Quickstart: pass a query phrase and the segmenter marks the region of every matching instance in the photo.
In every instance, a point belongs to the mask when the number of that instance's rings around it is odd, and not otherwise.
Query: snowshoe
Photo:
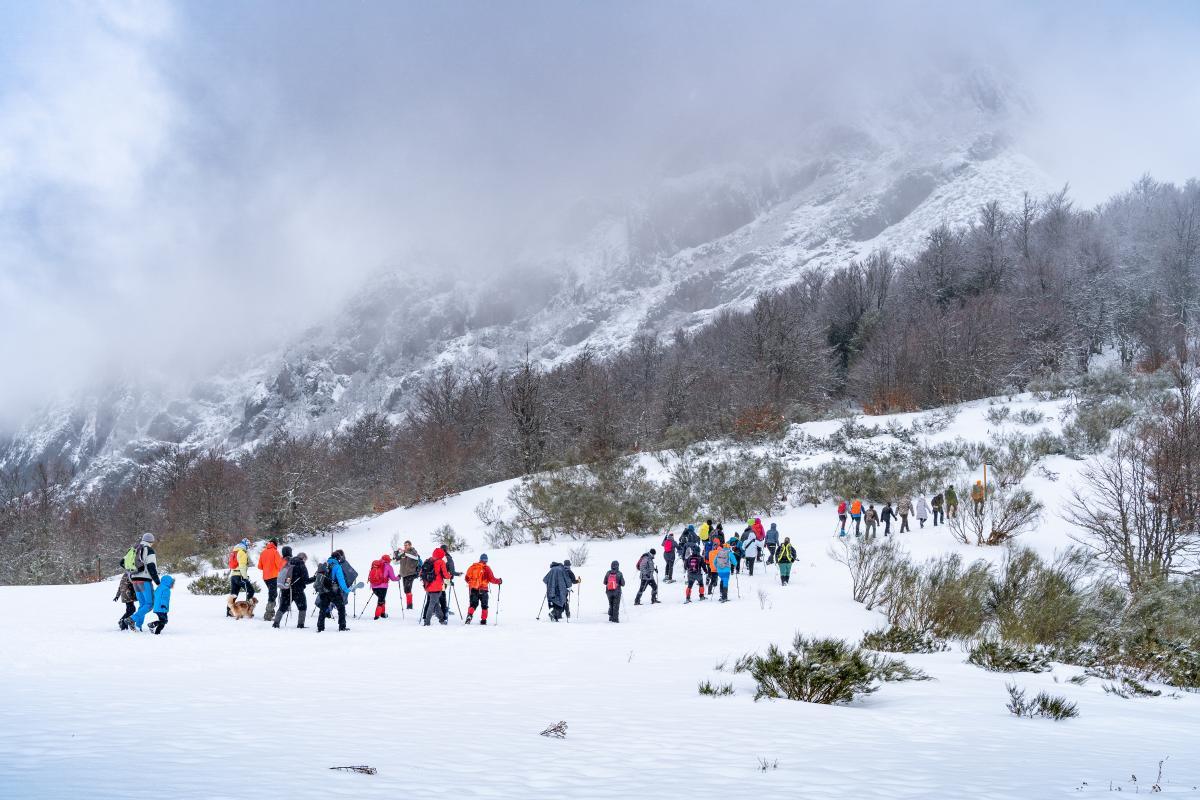
[[[472,617],[469,614],[464,620],[464,624],[470,625],[472,621]]]
[[[487,621],[486,619],[482,619],[479,624],[481,626],[485,626],[487,625]]]

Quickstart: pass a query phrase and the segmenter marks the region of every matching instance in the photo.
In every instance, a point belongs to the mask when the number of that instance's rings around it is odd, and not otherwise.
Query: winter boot
[[[473,617],[473,611],[469,611],[464,620],[464,624],[471,624]]]
[[[659,604],[662,602],[656,598],[658,597],[652,597],[651,602],[651,604]]]
[[[226,617],[234,617],[229,607],[227,602],[226,611]],[[230,595],[228,599],[236,600],[237,595]]]
[[[480,621],[480,626],[486,626],[487,624],[487,619],[483,617]]]
[[[269,601],[263,616],[264,621],[272,621],[275,615],[276,605],[274,601]]]

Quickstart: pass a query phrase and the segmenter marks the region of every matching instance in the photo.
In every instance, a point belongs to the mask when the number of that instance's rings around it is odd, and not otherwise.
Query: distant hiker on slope
[[[880,514],[880,519],[884,525],[884,537],[890,536],[890,528],[892,520],[896,518],[896,514],[889,500],[885,505]]]
[[[975,484],[971,489],[970,494],[974,513],[978,516],[982,516],[984,512],[984,504],[986,497],[986,492],[981,480],[976,480]]]
[[[502,579],[497,578],[488,564],[488,558],[487,554],[482,554],[477,562],[468,567],[465,577],[469,590],[469,608],[464,622],[470,625],[477,606],[481,606],[480,625],[486,625],[488,618],[490,584],[499,585],[503,583]]]
[[[763,548],[757,538],[753,537],[749,537],[739,553],[739,548],[735,547],[734,552],[739,566],[744,559],[749,576],[753,576],[755,563],[762,553]]]
[[[281,628],[281,622],[293,603],[298,613],[298,628],[304,628],[307,611],[307,600],[303,590],[315,579],[310,577],[306,563],[308,557],[302,552],[289,558],[285,569],[286,573],[281,572],[280,593],[280,603],[273,624],[273,628]],[[285,557],[291,556],[291,549],[284,546],[282,553]]]
[[[434,550],[431,556],[422,564],[420,576],[426,595],[422,618],[423,626],[430,626],[432,619],[436,615],[440,624],[444,625],[448,624],[448,614],[445,605],[445,586],[451,578],[451,574],[446,566],[444,549],[439,547]]]
[[[937,527],[940,521],[944,521],[944,513],[943,509],[944,501],[942,493],[937,493],[932,499],[931,503],[933,515],[932,516],[932,526]]]
[[[118,621],[118,628],[124,631],[131,627],[131,617],[135,610],[136,593],[134,589],[130,571],[126,569],[121,576],[116,593],[113,599],[116,602],[123,602],[125,606],[124,613]]]
[[[959,504],[957,494],[955,489],[952,485],[947,487],[945,492],[946,514],[946,519],[952,519],[956,517]]]
[[[393,555],[397,573],[403,583],[403,590],[405,594],[406,609],[413,609],[413,603],[412,592],[413,584],[420,572],[422,560],[410,541],[406,540],[401,550],[396,550]]]
[[[236,601],[240,592],[245,591],[247,601],[254,597],[255,591],[248,574],[250,563],[248,552],[249,540],[244,538],[231,551],[228,563],[230,570],[230,600]],[[227,602],[227,617],[232,615]]]
[[[391,557],[388,553],[372,562],[368,575],[368,584],[376,598],[376,606],[374,612],[373,620],[387,619],[386,606],[386,599],[390,582],[395,582],[399,580],[394,571],[391,562]]]
[[[720,602],[728,602],[728,588],[731,571],[733,566],[736,562],[736,557],[727,543],[711,552],[709,558],[710,570],[718,575],[720,587]]]
[[[866,539],[873,539],[877,532],[879,516],[873,504],[870,504],[864,516],[866,531]]]
[[[777,559],[781,584],[785,586],[789,584],[792,566],[796,558],[796,551],[794,547],[790,542],[790,538],[785,538],[780,546]]]
[[[705,580],[704,576],[705,562],[697,548],[693,548],[684,560],[683,565],[686,575],[685,604],[691,602],[692,585],[698,585],[699,599],[705,600]]]
[[[611,623],[619,623],[619,615],[622,591],[625,584],[625,580],[619,568],[619,561],[613,560],[610,569],[605,575],[603,580],[608,601],[608,618]]]
[[[323,632],[326,618],[331,616],[331,609],[336,608],[338,615],[338,631],[348,630],[346,623],[346,599],[350,590],[341,561],[342,551],[338,550],[333,553],[325,563],[325,581],[321,582],[318,576],[318,615],[317,632]]]
[[[673,573],[676,556],[677,544],[673,533],[668,532],[662,542],[664,562],[665,563],[664,574],[664,583],[674,583]]]
[[[910,531],[909,522],[909,516],[912,514],[913,508],[911,500],[908,496],[904,496],[898,502],[896,511],[901,521],[900,527],[898,532],[902,533]]]
[[[920,494],[916,507],[916,516],[919,522],[920,528],[923,529],[924,525],[930,514],[930,507],[928,502],[924,496]]]
[[[775,523],[772,522],[766,533],[765,545],[768,552],[768,564],[775,562],[775,553],[779,544],[780,534]]]
[[[159,585],[155,592],[153,610],[157,618],[149,627],[155,635],[160,634],[168,621],[171,591],[174,583],[174,577],[168,574],[162,577]]]
[[[639,572],[640,580],[640,586],[634,601],[634,605],[640,605],[643,594],[647,587],[651,587],[651,604],[660,603],[658,596],[658,586],[655,576],[656,569],[654,562],[654,558],[657,552],[653,547],[648,552],[643,554],[637,562],[636,566]]]
[[[138,602],[138,608],[131,616],[129,624],[137,631],[141,631],[146,616],[151,612],[153,605],[153,591],[160,581],[157,568],[156,555],[153,546],[156,537],[151,533],[144,533],[135,551],[134,564],[136,571],[132,574],[131,579]]]
[[[256,566],[262,573],[265,585],[268,591],[268,600],[263,619],[269,621],[273,619],[276,610],[277,592],[277,576],[285,563],[278,550],[278,540],[273,538],[268,543],[260,555]]]
[[[559,622],[569,602],[569,593],[572,582],[570,574],[561,562],[552,562],[548,573],[544,576],[543,581],[546,586],[546,601],[550,609],[550,621]]]
[[[853,499],[850,504],[850,514],[855,526],[855,537],[861,537],[861,524],[863,508],[861,500],[857,499]]]
[[[766,533],[765,528],[760,518],[756,517],[748,524],[753,530],[756,539],[761,547],[765,542]],[[761,548],[759,551],[761,558]]]
[[[698,551],[702,546],[698,535],[694,527],[689,524],[680,536],[677,545],[678,550],[685,556],[690,552],[694,546]]]
[[[849,505],[845,499],[842,499],[838,504],[837,509],[837,513],[840,525],[840,529],[839,536],[843,537],[846,536],[846,524]]]

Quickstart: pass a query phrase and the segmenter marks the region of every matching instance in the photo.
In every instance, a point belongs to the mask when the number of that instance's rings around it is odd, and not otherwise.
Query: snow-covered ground
[[[389,620],[352,619],[350,632],[274,629],[262,620],[226,620],[221,597],[198,597],[177,586],[164,635],[118,633],[114,585],[3,588],[0,730],[0,796],[8,798],[224,797],[775,798],[1052,798],[1149,788],[1164,757],[1163,788],[1169,794],[1200,797],[1200,696],[1180,692],[1131,701],[1103,693],[1099,680],[1068,684],[1079,668],[1059,665],[1049,674],[1001,675],[967,665],[963,651],[903,657],[937,680],[889,685],[850,706],[832,707],[784,701],[754,701],[749,677],[715,672],[717,664],[773,642],[787,644],[796,631],[856,638],[883,620],[852,601],[846,570],[827,556],[836,519],[829,505],[788,510],[772,519],[800,550],[790,587],[781,587],[773,570],[741,576],[731,604],[683,603],[683,583],[662,586],[663,605],[633,607],[634,561],[662,537],[591,544],[578,607],[570,624],[536,620],[547,565],[565,557],[572,542],[489,550],[490,562],[505,584],[493,601],[492,626],[417,627],[413,611],[402,617],[392,589]],[[357,523],[334,539],[363,575],[397,533],[428,554],[430,531],[448,522],[471,543],[456,559],[462,570],[486,547],[474,507],[488,497],[502,503],[509,483],[467,492],[442,503],[392,512]],[[1028,483],[1049,507],[1043,526],[1024,541],[1047,553],[1070,543],[1058,510],[1079,468],[1062,457],[1047,463],[1058,480],[1036,475]],[[1005,683],[1013,680],[1034,692],[1045,688],[1079,703],[1080,717],[1062,722],[1014,718],[1005,708]],[[952,550],[995,559],[1001,553],[955,544],[944,527],[901,537],[916,558]],[[621,625],[607,623],[601,575],[616,558],[631,584]],[[986,403],[968,405],[940,438],[986,436]],[[704,678],[733,683],[736,696],[710,699],[696,692]],[[570,725],[563,741],[537,735],[559,719]],[[311,556],[329,554],[329,540],[293,544]],[[330,767],[363,764],[379,768],[375,776],[331,771]],[[1013,405],[1057,413],[1059,406],[1020,398]],[[827,436],[830,423],[813,423],[808,431]],[[759,758],[779,766],[762,771]]]

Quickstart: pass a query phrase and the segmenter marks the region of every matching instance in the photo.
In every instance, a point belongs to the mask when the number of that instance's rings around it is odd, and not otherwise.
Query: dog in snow
[[[252,597],[248,600],[238,600],[233,597],[229,597],[227,601],[227,607],[232,616],[236,619],[241,619],[245,617],[254,618],[254,610],[258,602],[257,597]]]

